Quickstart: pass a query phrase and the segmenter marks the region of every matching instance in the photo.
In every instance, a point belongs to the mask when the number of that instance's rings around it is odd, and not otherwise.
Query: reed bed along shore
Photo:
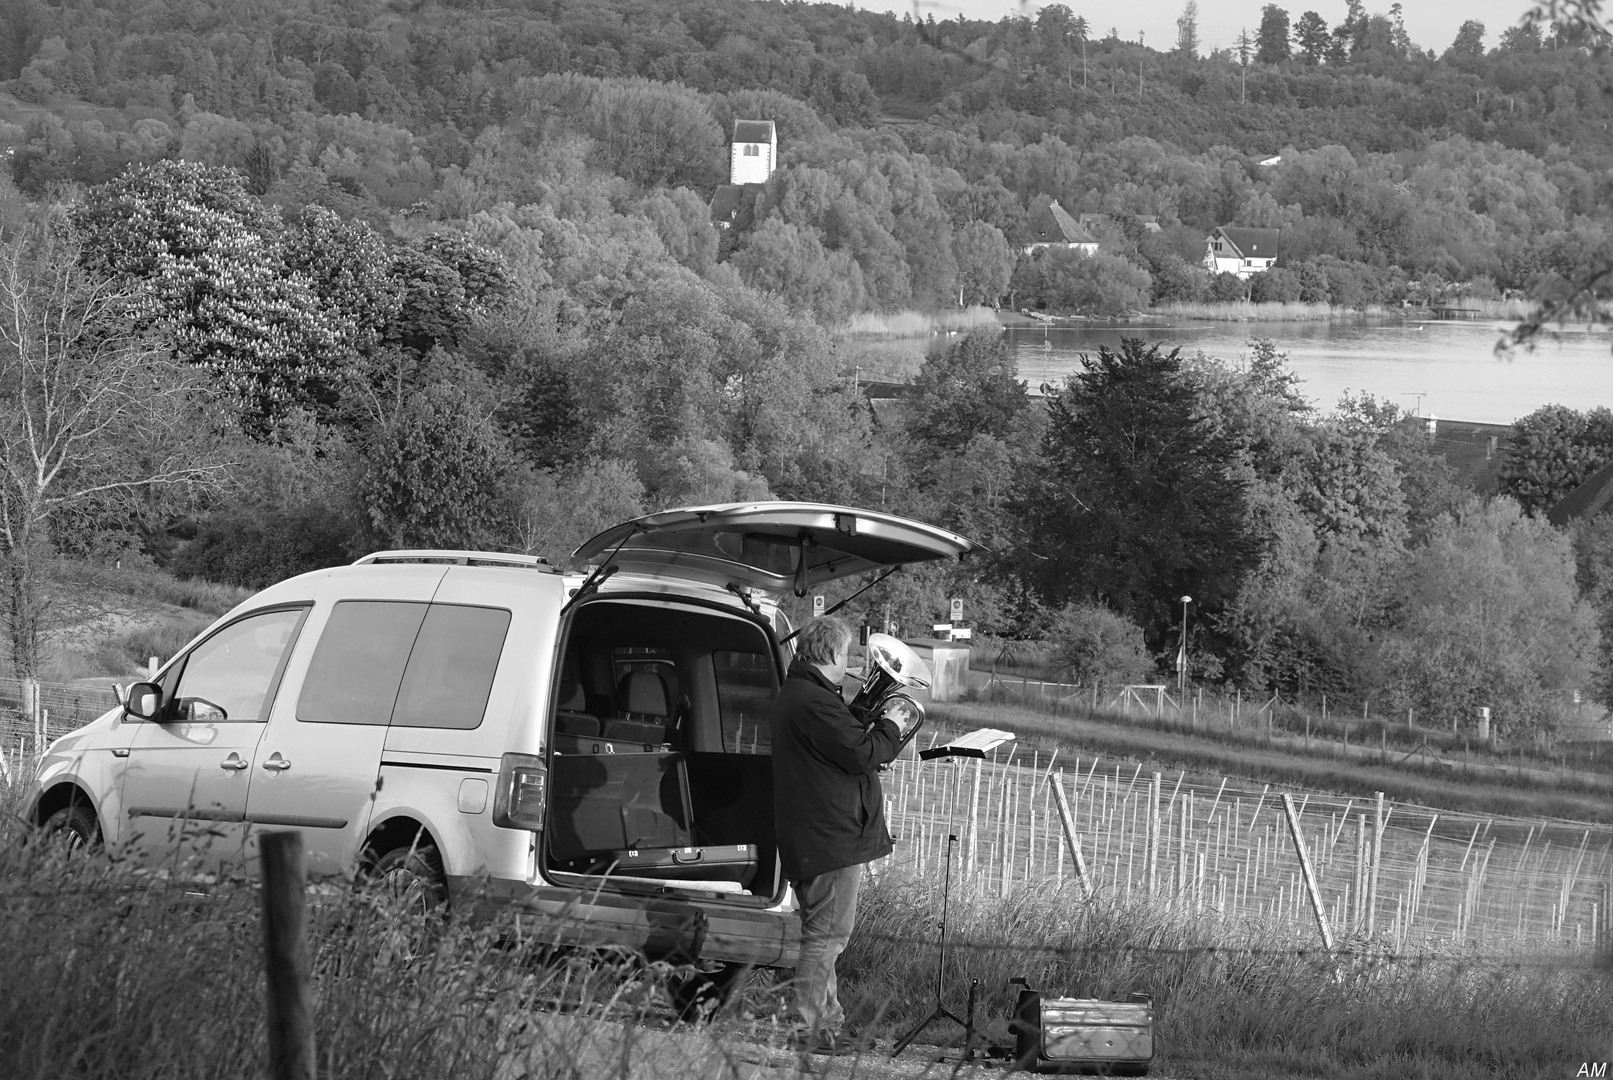
[[[978,327],[996,327],[1000,326],[996,313],[988,307],[976,305],[964,308],[939,312],[906,311],[885,313],[879,312],[867,312],[854,315],[835,331],[839,336],[873,338],[905,338],[922,337],[945,331],[964,331]]]
[[[1160,304],[1151,309],[1150,314],[1176,320],[1190,320],[1224,322],[1252,321],[1271,322],[1301,322],[1379,320],[1401,314],[1400,309],[1392,309],[1378,304],[1359,309],[1324,303],[1304,302],[1253,302],[1249,301],[1193,302],[1177,301]]]

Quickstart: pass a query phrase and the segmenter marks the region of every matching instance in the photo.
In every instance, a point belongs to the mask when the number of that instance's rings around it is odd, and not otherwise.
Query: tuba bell
[[[915,698],[902,691],[906,688],[928,689],[932,678],[929,666],[912,648],[893,636],[881,633],[871,633],[867,642],[867,659],[863,684],[851,702],[851,708],[870,719],[883,718],[892,720],[902,731],[898,753],[908,745],[925,722],[925,709]]]

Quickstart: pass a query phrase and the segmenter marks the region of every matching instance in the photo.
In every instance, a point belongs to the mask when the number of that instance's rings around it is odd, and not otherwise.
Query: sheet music
[[[1016,739],[1014,733],[988,728],[982,728],[951,740],[946,745],[946,749],[966,749],[987,752],[1004,743]]]

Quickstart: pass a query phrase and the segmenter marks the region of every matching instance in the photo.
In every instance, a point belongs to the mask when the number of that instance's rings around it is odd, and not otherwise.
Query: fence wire
[[[1389,803],[1380,840],[1371,800],[1313,793],[1292,796],[1313,881],[1308,883],[1278,790],[1229,777],[1215,784],[1144,772],[1142,766],[1011,747],[975,764],[898,760],[886,775],[887,821],[899,844],[889,864],[922,873],[940,868],[948,835],[959,835],[958,871],[977,893],[1002,897],[1022,887],[1078,885],[1072,842],[1064,834],[1050,782],[1059,784],[1067,797],[1092,893],[1115,903],[1146,901],[1177,910],[1250,922],[1314,941],[1322,924],[1342,942],[1354,937],[1387,938],[1401,954],[1430,943],[1501,947],[1522,946],[1613,947],[1613,827],[1442,810],[1403,803]],[[118,701],[110,685],[39,683],[40,724],[29,720],[22,683],[0,678],[0,779],[19,783],[44,745],[113,708]]]

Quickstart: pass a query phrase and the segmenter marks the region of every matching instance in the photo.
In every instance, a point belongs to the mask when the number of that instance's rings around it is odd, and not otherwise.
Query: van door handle
[[[230,771],[240,771],[249,768],[249,763],[241,758],[237,754],[232,752],[229,756],[220,763],[220,768]]]
[[[291,767],[291,762],[276,752],[268,759],[261,764],[263,769],[275,772],[283,772]]]

